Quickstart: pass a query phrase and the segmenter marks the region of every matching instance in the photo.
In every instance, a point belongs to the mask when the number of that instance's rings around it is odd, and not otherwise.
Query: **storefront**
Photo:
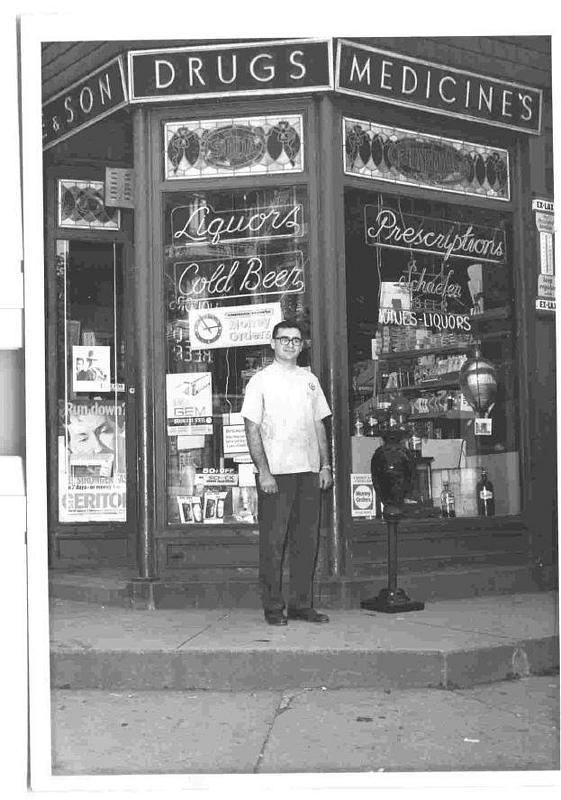
[[[385,528],[368,473],[382,428],[406,412],[417,470],[399,540],[404,571],[429,574],[510,568],[513,581],[523,572],[538,585],[552,579],[556,557],[555,330],[551,140],[551,79],[545,37],[538,37],[544,74],[521,63],[515,80],[506,58],[488,55],[489,75],[465,68],[465,49],[413,39],[407,47],[389,40],[308,40],[199,46],[194,43],[112,43],[112,56],[86,70],[80,59],[56,77],[56,44],[46,49],[44,127],[51,567],[82,565],[128,567],[140,594],[157,586],[242,581],[255,575],[258,539],[255,476],[248,453],[240,410],[247,380],[272,359],[271,330],[281,318],[297,319],[307,332],[302,361],[319,376],[333,411],[330,432],[335,484],[323,506],[318,591],[322,603],[356,603],[385,569]],[[529,47],[512,36],[509,53]],[[461,40],[476,49],[492,40]]]

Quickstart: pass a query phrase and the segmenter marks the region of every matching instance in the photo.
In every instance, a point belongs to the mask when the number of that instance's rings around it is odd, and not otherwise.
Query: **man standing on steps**
[[[297,323],[283,319],[273,329],[271,347],[274,352],[274,362],[253,376],[247,385],[241,413],[244,418],[247,441],[252,460],[257,468],[259,533],[259,574],[265,618],[270,625],[285,625],[289,619],[320,623],[329,622],[328,616],[317,612],[312,606],[312,582],[318,547],[320,504],[320,491],[329,489],[333,483],[324,419],[332,414],[317,377],[296,363],[303,347],[302,330]],[[287,617],[284,612],[286,605],[282,590],[283,559],[287,543],[289,551],[290,589]]]

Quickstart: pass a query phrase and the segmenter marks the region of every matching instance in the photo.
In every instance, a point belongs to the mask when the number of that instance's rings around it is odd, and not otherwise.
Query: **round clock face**
[[[195,334],[199,340],[206,344],[212,343],[218,340],[222,332],[222,323],[218,317],[209,313],[200,316],[195,323]]]

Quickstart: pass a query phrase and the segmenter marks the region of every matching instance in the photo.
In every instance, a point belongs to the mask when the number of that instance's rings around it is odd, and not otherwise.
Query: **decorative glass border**
[[[303,172],[304,166],[303,116],[298,114],[206,120],[193,120],[164,123],[164,171],[166,180],[180,180],[227,176],[264,175]]]
[[[69,179],[58,179],[58,224],[59,228],[120,230],[120,209],[113,207],[109,207],[105,205],[104,181],[84,181]]]
[[[440,191],[510,201],[510,176],[509,155],[507,150],[373,123],[349,118],[343,118],[343,158],[345,174]]]

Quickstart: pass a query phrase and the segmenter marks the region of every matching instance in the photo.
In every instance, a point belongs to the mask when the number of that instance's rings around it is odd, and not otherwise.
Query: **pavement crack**
[[[217,622],[221,622],[229,617],[231,613],[229,610],[215,620],[193,634],[185,640],[178,645],[177,645],[175,649],[178,650],[188,643],[200,636],[204,633],[212,628]]]
[[[254,774],[259,772],[275,723],[282,714],[289,709],[294,699],[299,696],[311,690],[311,688],[306,688],[302,690],[289,693],[283,693],[277,706],[263,742],[262,746],[253,769]]]
[[[420,620],[416,621],[416,623],[423,626],[431,628],[443,629],[456,632],[465,633],[483,634],[498,639],[503,639],[506,641],[510,641],[514,638],[508,635],[501,634],[478,628],[473,629],[465,627],[458,627],[450,625],[424,621]]]

